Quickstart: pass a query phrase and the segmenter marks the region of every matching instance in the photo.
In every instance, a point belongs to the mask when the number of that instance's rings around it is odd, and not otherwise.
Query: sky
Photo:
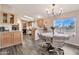
[[[54,27],[58,26],[57,27],[67,26],[67,27],[71,25],[71,26],[75,24],[75,17],[68,17],[70,18],[60,19],[56,19],[54,23]]]

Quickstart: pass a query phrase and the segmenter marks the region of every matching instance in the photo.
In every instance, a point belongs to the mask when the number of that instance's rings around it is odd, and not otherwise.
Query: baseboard
[[[74,44],[68,43],[64,43],[66,44],[79,49],[79,46]]]

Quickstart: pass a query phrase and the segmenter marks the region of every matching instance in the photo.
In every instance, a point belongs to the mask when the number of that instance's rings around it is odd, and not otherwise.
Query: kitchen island
[[[4,48],[15,45],[20,44],[22,44],[22,35],[21,31],[3,31],[5,32],[0,32],[0,48]]]

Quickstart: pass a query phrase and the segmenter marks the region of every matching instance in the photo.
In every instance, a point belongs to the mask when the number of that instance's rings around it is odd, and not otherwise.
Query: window
[[[61,32],[75,32],[76,24],[76,18],[74,17],[68,17],[70,18],[61,19],[57,19],[54,21],[54,25],[53,26],[55,27],[56,31]]]

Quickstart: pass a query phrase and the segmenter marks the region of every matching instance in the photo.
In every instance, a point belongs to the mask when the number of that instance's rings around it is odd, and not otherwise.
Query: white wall
[[[22,31],[22,24],[21,19],[17,18],[17,22],[19,25],[19,31]]]

